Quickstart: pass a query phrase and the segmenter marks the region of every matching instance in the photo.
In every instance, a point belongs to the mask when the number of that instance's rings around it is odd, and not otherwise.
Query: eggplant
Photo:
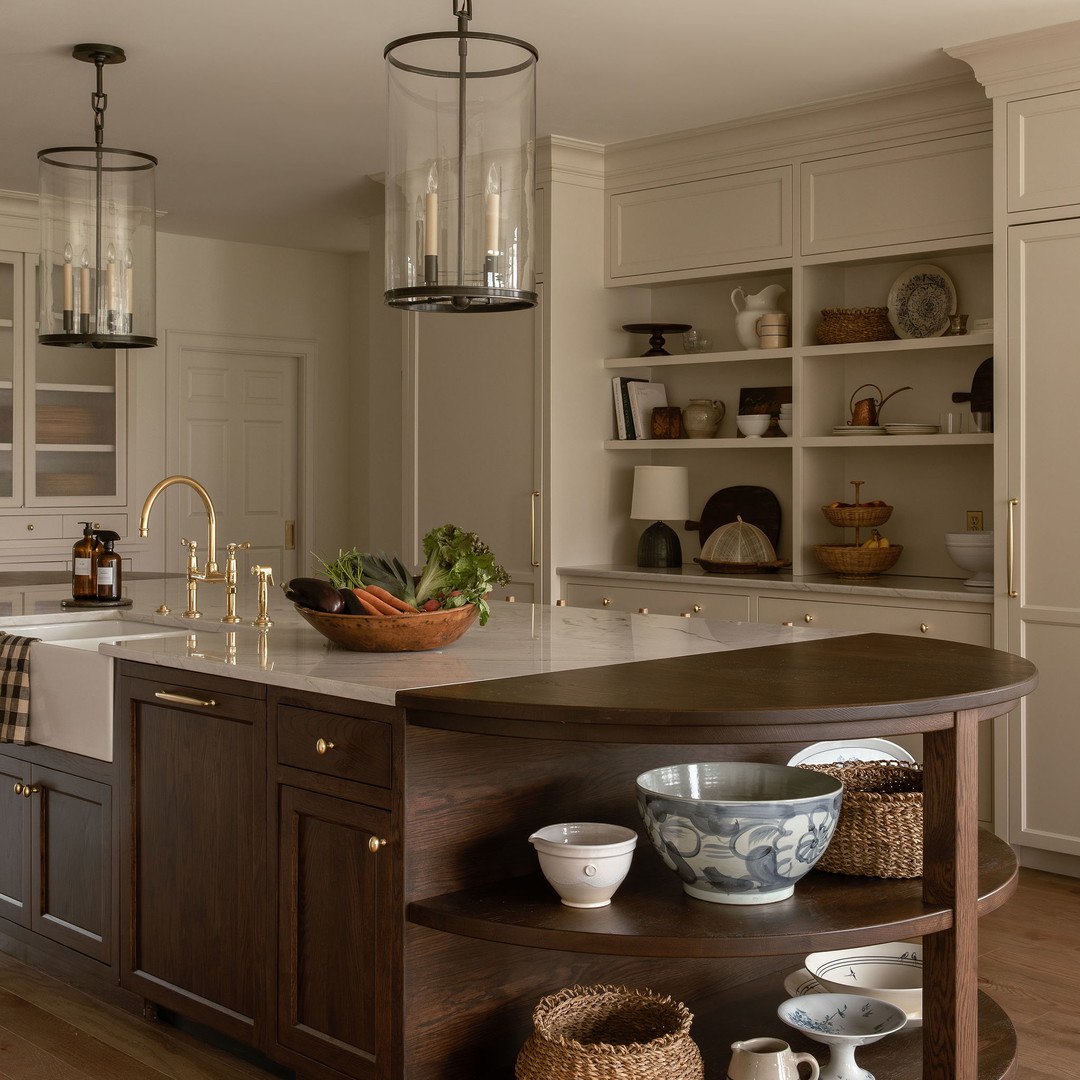
[[[339,615],[345,611],[345,601],[338,589],[325,580],[307,577],[292,578],[283,586],[286,598],[295,603],[312,610]]]
[[[369,613],[364,608],[356,594],[352,589],[342,588],[339,592],[344,602],[345,612],[351,615],[365,615]]]

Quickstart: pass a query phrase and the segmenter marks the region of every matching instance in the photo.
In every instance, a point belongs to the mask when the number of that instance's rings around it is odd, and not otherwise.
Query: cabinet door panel
[[[1080,204],[1080,89],[1069,92],[1010,102],[1007,107],[1007,142],[1008,210],[1012,212]]]
[[[31,862],[30,835],[31,828],[30,801],[14,791],[14,785],[30,783],[30,764],[0,755],[0,798],[4,807],[0,832],[0,916],[24,927],[30,927],[30,896]]]
[[[756,261],[786,259],[792,255],[791,222],[791,167],[782,167],[616,194],[609,200],[609,277],[623,279]]]
[[[387,811],[283,785],[280,789],[278,1040],[285,1047],[356,1077],[377,1077],[388,1068],[386,1036],[378,1019],[389,1011],[379,998],[388,988],[390,853],[369,848],[369,840],[386,838],[390,817]]]
[[[956,237],[992,232],[991,139],[989,132],[804,163],[802,168],[803,254],[819,253],[907,243],[926,243]]]
[[[35,768],[35,784],[41,789],[33,800],[36,809],[32,847],[39,862],[34,900],[33,929],[38,933],[107,964],[110,960],[112,939],[112,832],[111,789],[105,785],[54,770]]]

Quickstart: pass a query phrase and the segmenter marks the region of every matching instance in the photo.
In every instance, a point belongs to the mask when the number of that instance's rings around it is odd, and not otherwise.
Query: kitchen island
[[[1015,863],[1006,845],[976,829],[974,743],[978,724],[1003,713],[1035,685],[1032,666],[1019,658],[957,643],[508,604],[496,606],[490,623],[437,653],[371,657],[332,650],[286,612],[269,632],[193,627],[190,635],[100,646],[120,661],[116,743],[116,976],[127,991],[256,1047],[306,1077],[508,1078],[538,998],[568,985],[601,982],[650,987],[689,1003],[710,1078],[722,1076],[733,1038],[788,1034],[773,1013],[785,995],[781,976],[810,949],[925,935],[926,1025],[883,1041],[865,1063],[883,1080],[964,1080],[1009,1076],[1016,1046],[1007,1017],[975,987],[976,919],[1005,900],[1015,884]],[[813,872],[779,905],[734,909],[692,900],[646,845],[611,907],[588,912],[563,908],[537,872],[528,833],[555,820],[606,820],[637,827],[632,780],[643,769],[678,761],[720,759],[786,761],[797,748],[820,739],[923,732],[926,751],[926,872],[923,880],[887,882]]]

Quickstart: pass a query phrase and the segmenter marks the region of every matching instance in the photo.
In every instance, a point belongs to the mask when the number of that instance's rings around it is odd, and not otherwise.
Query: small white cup
[[[548,826],[533,833],[529,838],[537,853],[541,869],[548,881],[559,895],[564,905],[577,908],[595,908],[609,905],[612,897],[628,873],[637,839],[637,832],[623,826],[590,822],[572,822]]]

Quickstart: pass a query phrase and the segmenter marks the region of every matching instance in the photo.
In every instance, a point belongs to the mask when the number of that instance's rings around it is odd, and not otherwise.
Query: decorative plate
[[[909,752],[897,744],[885,739],[874,738],[826,741],[815,743],[799,751],[787,762],[788,766],[829,764],[853,761],[894,761],[912,764],[915,760]]]
[[[899,338],[912,339],[939,336],[948,328],[950,315],[956,311],[956,291],[951,279],[938,267],[928,264],[920,264],[905,270],[893,283],[888,296],[888,317]]]

